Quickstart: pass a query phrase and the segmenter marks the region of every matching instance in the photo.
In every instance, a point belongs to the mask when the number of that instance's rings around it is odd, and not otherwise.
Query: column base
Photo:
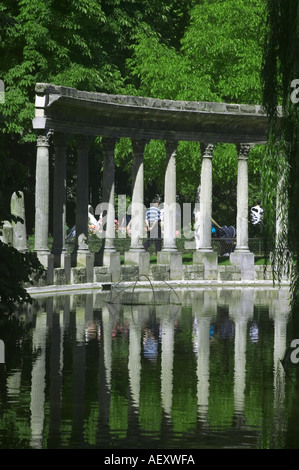
[[[255,278],[254,259],[254,254],[249,251],[250,250],[246,251],[238,250],[238,249],[231,253],[230,254],[230,260],[231,264],[237,265],[240,268],[241,272],[241,279],[244,280],[254,280]]]
[[[143,275],[147,275],[147,277],[150,273],[150,255],[148,252],[144,251],[134,251],[128,250],[130,251],[125,252],[125,264],[130,265],[136,266],[136,264],[139,268],[139,276]]]
[[[121,280],[121,274],[120,253],[115,251],[114,252],[110,251],[106,252],[104,250],[103,259],[103,266],[108,266],[111,274],[111,278],[112,282],[117,282]]]
[[[203,264],[204,266],[204,279],[211,280],[216,280],[218,276],[218,255],[216,252],[208,250],[209,251],[197,251],[193,253],[193,264]]]
[[[170,280],[180,280],[183,278],[182,259],[182,253],[177,250],[175,251],[166,251],[162,250],[162,251],[157,253],[157,264],[168,265],[170,266],[170,272],[169,276]]]

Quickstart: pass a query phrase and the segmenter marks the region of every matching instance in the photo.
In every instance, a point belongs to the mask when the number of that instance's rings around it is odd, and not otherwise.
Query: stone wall
[[[139,275],[139,271],[138,266],[121,265],[121,282],[152,281],[170,281],[170,266],[166,264],[152,264],[150,270],[150,276]],[[85,268],[71,268],[70,283],[66,282],[65,270],[61,268],[55,268],[52,282],[47,272],[42,276],[33,278],[33,286],[39,286],[54,285],[58,286],[65,285],[76,285],[88,283]],[[242,280],[241,271],[239,267],[234,265],[218,265],[217,276],[214,280],[222,282],[233,281],[237,282]],[[204,264],[182,265],[182,281],[211,281],[204,278]],[[93,272],[93,278],[91,282],[95,283],[106,284],[112,283],[112,277],[108,266],[95,266]],[[271,265],[266,267],[262,266],[255,266],[255,274],[254,281],[272,281],[273,278]],[[175,280],[178,282],[181,280]]]

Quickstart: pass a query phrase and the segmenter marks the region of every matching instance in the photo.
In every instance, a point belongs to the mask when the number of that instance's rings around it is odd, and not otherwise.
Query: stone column
[[[170,265],[170,280],[182,279],[182,254],[177,250],[176,243],[176,209],[177,211],[176,202],[176,157],[178,141],[168,141],[166,144],[166,169],[165,173],[164,200],[164,237],[163,249],[157,256],[157,263]]]
[[[115,167],[114,156],[115,146],[118,140],[114,138],[103,138],[102,142],[104,155],[103,174],[103,238],[104,249],[103,258],[103,265],[109,267],[111,274],[111,279],[116,282],[120,280],[120,253],[116,251],[114,246],[115,230],[115,207],[114,203],[115,187]]]
[[[54,266],[60,268],[64,268],[65,272],[65,282],[68,283],[70,279],[71,258],[69,253],[67,252],[65,244],[66,218],[66,160],[67,140],[64,134],[55,133],[54,136],[55,161],[54,172],[53,207],[53,243],[52,252],[54,256]]]
[[[207,144],[203,143],[201,146],[202,160],[200,192],[199,232],[199,248],[193,255],[193,264],[204,264],[204,279],[217,279],[218,256],[217,253],[212,250],[211,238],[212,210],[212,160],[214,148],[214,144]]]
[[[241,271],[241,278],[245,280],[253,280],[255,276],[254,267],[254,254],[249,251],[248,244],[248,159],[250,150],[253,146],[250,144],[240,144],[238,148],[238,169],[237,192],[237,221],[236,225],[237,237],[237,242],[235,251],[229,255],[231,263],[240,267]]]
[[[143,244],[145,220],[144,193],[144,161],[143,159],[145,146],[149,142],[145,140],[132,140],[134,159],[132,172],[133,188],[132,193],[131,216],[131,243],[130,250],[125,253],[125,263],[131,265],[139,265],[139,275],[148,275],[150,271],[150,255],[145,250]]]
[[[53,255],[51,255],[48,245],[49,213],[49,146],[50,132],[38,135],[37,140],[36,176],[35,197],[35,247],[34,249],[40,262],[47,269],[48,283],[53,279]]]
[[[94,257],[90,252],[87,244],[88,236],[88,204],[89,200],[88,181],[88,162],[89,140],[86,136],[79,136],[77,140],[77,180],[76,203],[76,240],[74,253],[76,257],[76,263],[78,268],[86,268],[86,282],[93,282],[93,273]]]

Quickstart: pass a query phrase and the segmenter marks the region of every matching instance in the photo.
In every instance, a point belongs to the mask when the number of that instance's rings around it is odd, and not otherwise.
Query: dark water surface
[[[280,362],[293,339],[288,336],[288,291],[284,289],[246,289],[174,290],[132,292],[128,290],[64,296],[36,297],[34,305],[17,313],[17,318],[1,322],[0,338],[5,342],[5,364],[0,364],[0,448],[56,448],[139,449],[270,448],[299,448],[299,392],[296,366],[283,368]]]

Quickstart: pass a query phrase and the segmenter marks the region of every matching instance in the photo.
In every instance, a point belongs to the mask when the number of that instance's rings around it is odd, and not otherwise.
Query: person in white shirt
[[[261,203],[260,199],[258,199],[256,205],[252,207],[251,208],[250,213],[252,226],[254,227],[254,231],[257,233],[260,233],[262,220],[263,218],[263,208],[261,207]]]

